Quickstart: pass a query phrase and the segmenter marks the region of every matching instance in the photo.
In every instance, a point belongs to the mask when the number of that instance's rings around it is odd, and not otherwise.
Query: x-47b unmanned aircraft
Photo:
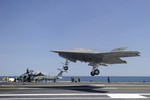
[[[79,48],[71,50],[53,50],[52,52],[58,53],[60,57],[62,57],[66,59],[66,62],[64,68],[66,70],[68,70],[68,60],[74,62],[79,61],[83,62],[87,62],[89,63],[88,65],[93,67],[91,72],[91,76],[98,75],[100,72],[98,68],[100,66],[106,66],[110,64],[120,64],[127,63],[126,61],[121,59],[121,58],[126,57],[131,57],[140,56],[140,52],[136,51],[125,51],[126,47],[122,47],[124,48],[116,48],[109,52],[99,52],[91,50],[90,50]]]

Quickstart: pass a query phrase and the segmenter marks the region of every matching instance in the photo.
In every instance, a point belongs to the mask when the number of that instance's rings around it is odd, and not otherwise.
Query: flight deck
[[[103,100],[104,99],[109,99],[114,100],[119,99],[128,99],[126,100],[135,99],[150,99],[150,83],[108,83],[88,82],[75,83],[67,82],[55,82],[57,83],[50,82],[46,82],[48,83],[42,82],[34,83],[30,82],[32,83],[0,83],[0,98],[6,100],[4,99],[19,100],[24,99],[29,100],[27,99],[34,100],[41,99],[39,100],[51,99],[60,100],[65,99],[69,100],[73,99],[80,100],[87,99],[85,100],[99,99]]]

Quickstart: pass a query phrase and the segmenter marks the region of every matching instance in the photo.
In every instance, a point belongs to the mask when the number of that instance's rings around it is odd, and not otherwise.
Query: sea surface
[[[70,81],[71,83],[71,77],[73,77],[75,81],[78,81],[78,78],[80,78],[80,81],[83,82],[108,82],[108,78],[109,78],[110,82],[150,82],[150,76],[108,76],[110,77],[106,76],[93,76],[95,77],[91,76],[63,76],[62,79],[56,80],[59,81],[66,81],[66,82]],[[0,75],[0,81],[2,81],[2,77]],[[9,76],[7,77],[11,77],[11,78],[15,76]]]
[[[81,82],[108,82],[108,77],[110,81],[111,82],[150,82],[150,76],[108,76],[110,77],[106,76],[93,76],[95,77],[92,76],[74,76],[75,81],[79,80],[78,79],[78,77],[79,77]],[[59,81],[71,81],[71,77],[73,76],[64,76],[66,77],[62,77],[64,78]]]

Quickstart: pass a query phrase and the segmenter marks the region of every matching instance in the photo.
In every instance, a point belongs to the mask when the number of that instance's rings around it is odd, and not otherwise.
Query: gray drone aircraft
[[[122,47],[124,48],[116,48],[109,52],[99,52],[91,50],[90,50],[79,48],[71,50],[53,50],[52,52],[58,53],[60,57],[62,57],[66,59],[66,64],[65,62],[64,70],[68,70],[68,60],[74,62],[79,61],[83,62],[87,62],[89,63],[88,65],[93,67],[92,71],[91,72],[91,76],[98,75],[100,72],[98,68],[100,66],[108,66],[110,64],[122,64],[127,63],[126,61],[121,59],[121,58],[126,57],[131,57],[140,56],[140,52],[136,51],[125,51],[126,47]]]

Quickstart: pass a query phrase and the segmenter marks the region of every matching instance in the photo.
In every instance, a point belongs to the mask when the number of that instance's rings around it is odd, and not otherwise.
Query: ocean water
[[[110,83],[111,82],[150,82],[150,76],[109,76]],[[108,76],[93,76],[95,77],[89,76],[74,76],[74,79],[77,80],[78,78],[79,77],[82,83],[83,82],[108,82]],[[64,76],[63,79],[59,80],[62,81],[71,81],[71,76]]]
[[[109,76],[110,83],[111,82],[150,82],[150,76]],[[75,77],[74,78],[76,82],[78,78],[79,77],[81,82],[108,82],[108,76],[93,76],[95,77],[92,76],[63,76],[62,79],[56,80],[59,81],[68,81],[66,82],[70,81],[71,83],[71,77]],[[0,81],[2,81],[2,77],[0,75]],[[8,76],[12,78],[13,77],[15,76]]]

